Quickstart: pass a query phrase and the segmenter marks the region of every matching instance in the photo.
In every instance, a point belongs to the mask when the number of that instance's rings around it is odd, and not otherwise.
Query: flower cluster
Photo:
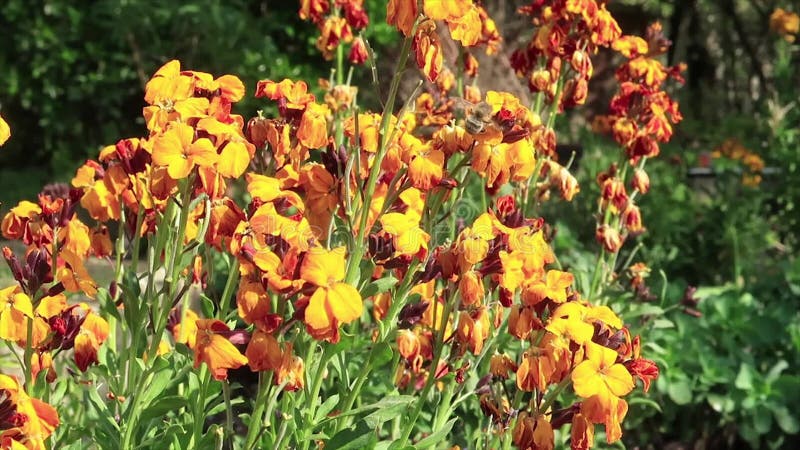
[[[518,76],[526,79],[531,92],[544,94],[548,104],[557,103],[560,110],[584,103],[588,92],[588,82],[593,72],[591,57],[602,47],[609,47],[622,33],[616,21],[606,8],[605,2],[592,0],[578,2],[566,0],[547,2],[536,0],[529,5],[521,7],[519,13],[529,15],[533,23],[537,28],[526,48],[515,50],[511,57],[511,64]]]
[[[649,189],[650,180],[644,169],[645,160],[659,155],[659,143],[670,141],[673,133],[672,125],[682,120],[678,105],[662,87],[669,77],[684,82],[680,75],[685,66],[664,67],[656,58],[666,52],[670,42],[664,38],[659,22],[648,27],[645,39],[635,36],[622,36],[613,43],[612,47],[629,59],[616,71],[616,77],[620,85],[618,93],[611,99],[610,114],[595,119],[595,128],[602,132],[610,133],[618,144],[624,149],[627,160],[622,171],[615,164],[599,175],[597,181],[602,189],[598,212],[601,219],[596,232],[597,240],[607,252],[614,254],[618,252],[628,235],[635,235],[644,231],[640,210],[634,201],[637,194],[646,194]],[[628,165],[635,167],[630,180],[631,194],[625,185]]]
[[[769,17],[769,25],[771,30],[783,37],[784,40],[790,43],[794,42],[798,33],[800,32],[800,16],[793,12],[787,11],[781,8],[776,8]]]
[[[44,443],[59,424],[59,417],[55,409],[50,405],[35,398],[30,398],[16,378],[6,375],[0,374],[0,431],[0,446],[5,449],[24,449],[43,450],[49,447]]]
[[[395,26],[406,36],[413,36],[412,46],[417,64],[429,81],[434,82],[443,73],[444,59],[440,38],[437,32],[437,22],[443,22],[448,28],[451,38],[467,48],[485,45],[487,54],[496,54],[502,40],[494,22],[483,7],[470,0],[438,1],[434,0],[425,0],[421,2],[422,9],[420,12],[417,0],[390,0],[387,6],[387,23]],[[478,64],[474,57],[467,52],[463,62],[465,72],[473,77],[477,74]]]
[[[738,140],[734,138],[730,138],[725,140],[714,149],[711,155],[714,159],[722,158],[726,158],[730,160],[740,162],[746,170],[742,175],[742,184],[746,186],[754,187],[759,185],[762,180],[762,173],[765,167],[765,162],[758,154],[751,151],[747,148]]]
[[[23,201],[6,214],[0,226],[4,238],[21,241],[27,248],[22,262],[9,247],[3,247],[3,254],[18,285],[0,289],[0,300],[4,306],[0,314],[0,338],[17,343],[20,348],[30,348],[37,363],[33,371],[35,377],[40,370],[48,370],[47,379],[52,382],[56,376],[53,366],[53,357],[62,351],[74,349],[74,360],[80,370],[85,371],[89,365],[97,362],[97,351],[109,333],[107,322],[85,303],[68,305],[65,291],[73,293],[81,292],[92,298],[98,290],[83,262],[89,256],[103,257],[110,255],[112,247],[107,228],[100,226],[91,229],[78,218],[75,211],[81,191],[60,186],[47,190],[39,196],[39,203]]]
[[[109,353],[127,361],[124,384],[135,387],[119,400],[133,416],[122,421],[124,443],[131,443],[143,396],[140,388],[172,349],[192,355],[200,386],[193,414],[204,411],[210,378],[227,383],[229,371],[245,368],[259,373],[260,415],[268,397],[292,398],[280,391],[302,391],[310,406],[300,422],[306,446],[317,424],[317,401],[328,361],[339,348],[363,337],[370,352],[348,398],[330,397],[330,428],[338,432],[350,419],[355,398],[381,348],[397,353],[394,385],[420,397],[400,440],[406,444],[433,385],[464,385],[477,366],[484,375],[475,396],[497,435],[521,448],[554,448],[554,430],[571,423],[573,448],[591,447],[596,424],[604,424],[608,443],[619,440],[629,394],[640,379],[646,391],[659,372],[654,363],[640,356],[640,342],[608,306],[597,306],[594,285],[584,298],[576,288],[576,275],[561,267],[551,247],[552,227],[529,212],[530,204],[545,200],[553,189],[569,202],[579,191],[577,180],[555,160],[554,115],[562,106],[581,103],[592,68],[589,58],[600,46],[613,45],[630,59],[617,73],[623,88],[613,101],[609,125],[633,164],[655,155],[680,115],[660,86],[671,72],[650,59],[663,49],[654,27],[647,42],[623,36],[601,1],[537,3],[523,9],[539,28],[527,52],[515,59],[519,71],[530,73],[531,83],[554,108],[544,125],[540,105],[530,109],[510,93],[467,89],[466,97],[476,103],[458,116],[449,77],[445,77],[437,24],[445,23],[452,38],[466,47],[485,45],[491,54],[499,43],[499,34],[483,8],[469,0],[453,2],[390,0],[386,19],[407,37],[384,112],[358,112],[353,88],[338,79],[320,103],[303,81],[259,80],[253,96],[277,106],[277,116],[245,119],[231,108],[246,95],[241,79],[182,69],[178,60],[165,63],[144,86],[146,136],[119,140],[79,168],[70,186],[47,187],[37,203],[21,202],[2,221],[3,236],[26,244],[24,264],[7,248],[3,252],[19,285],[0,290],[0,337],[24,348],[25,391],[11,378],[0,376],[2,436],[36,449],[59,422],[52,408],[27,396],[38,377],[51,381],[58,375],[53,360],[63,350],[74,349],[74,363],[82,373]],[[300,16],[321,28],[318,48],[329,58],[369,22],[361,1],[301,1]],[[624,174],[604,173],[601,206],[607,229],[641,231],[641,220],[632,195],[625,194]],[[414,111],[393,109],[404,61],[410,54],[439,91],[418,97]],[[98,286],[83,263],[89,256],[113,261],[116,277],[106,286]],[[459,215],[457,206],[472,185],[482,194],[483,208]],[[108,336],[130,331],[129,348],[97,352]],[[227,280],[221,294],[210,288],[211,270],[221,261],[227,263]],[[142,241],[146,244],[148,270],[125,267],[124,258],[139,259]],[[636,192],[646,193],[649,181],[640,164],[633,176]],[[100,300],[99,305],[67,302],[65,291]],[[196,308],[187,292],[194,287],[203,291],[203,308]],[[84,225],[75,212],[81,205],[95,225]],[[97,310],[120,320],[111,328]],[[233,195],[238,179],[246,182],[246,192]],[[339,379],[348,366],[343,357],[338,363]],[[560,70],[568,60],[575,74]],[[111,222],[119,229],[112,243]],[[568,407],[557,403],[567,393]]]
[[[368,58],[367,49],[362,37],[358,36],[354,38],[354,33],[367,27],[369,23],[369,18],[364,8],[363,0],[308,0],[301,0],[299,14],[301,19],[311,21],[318,27],[320,34],[316,42],[316,47],[323,55],[326,60],[332,59],[336,50],[343,44],[352,44],[348,56],[348,61],[353,64],[363,64]]]

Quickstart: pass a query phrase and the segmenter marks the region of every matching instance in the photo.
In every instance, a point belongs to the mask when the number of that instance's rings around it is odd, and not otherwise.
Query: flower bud
[[[633,234],[637,234],[641,233],[646,229],[643,227],[640,209],[634,204],[630,202],[623,212],[622,219],[626,229]]]
[[[484,288],[482,280],[475,271],[468,271],[462,275],[458,286],[461,299],[462,305],[469,306],[482,303],[484,295]]]
[[[650,181],[649,176],[645,170],[638,168],[634,170],[633,177],[631,181],[631,187],[639,191],[640,193],[645,194],[649,192],[650,186]]]
[[[367,61],[368,57],[368,54],[366,46],[362,38],[357,36],[354,40],[349,53],[348,57],[348,61],[352,64],[356,65],[360,65]]]
[[[617,253],[623,244],[623,241],[619,233],[616,229],[606,225],[600,225],[596,231],[596,241],[601,244],[606,251],[610,253]]]

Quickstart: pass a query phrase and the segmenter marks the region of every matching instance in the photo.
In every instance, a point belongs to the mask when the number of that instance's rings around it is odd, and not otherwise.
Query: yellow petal
[[[201,138],[189,146],[188,153],[194,163],[203,167],[209,167],[215,164],[218,158],[218,155],[214,146],[208,138]]]
[[[7,122],[1,117],[0,118],[0,146],[1,146],[9,139],[11,135],[10,128]]]
[[[223,149],[218,162],[217,168],[220,174],[225,177],[238,178],[243,174],[249,165],[251,156],[244,142],[229,142]]]
[[[338,283],[328,290],[328,303],[331,311],[336,319],[342,323],[348,323],[360,317],[363,310],[363,303],[359,293],[353,286],[345,283]]]
[[[604,378],[609,390],[616,396],[623,396],[629,393],[635,386],[632,376],[622,364],[616,364],[605,370]]]
[[[577,365],[573,370],[571,377],[575,394],[583,398],[587,398],[598,393],[601,389],[605,387],[599,373],[599,366],[591,360],[586,360]]]
[[[305,311],[305,323],[312,328],[317,329],[325,329],[331,326],[331,318],[327,306],[327,299],[328,293],[326,288],[318,288],[314,293],[309,300],[309,303]]]
[[[172,179],[177,180],[187,177],[191,171],[194,167],[194,163],[190,160],[186,159],[181,156],[171,161],[167,169],[168,174]]]

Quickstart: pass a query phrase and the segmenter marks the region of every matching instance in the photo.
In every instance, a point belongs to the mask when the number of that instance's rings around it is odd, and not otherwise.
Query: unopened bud
[[[606,225],[600,225],[596,231],[596,239],[598,243],[602,245],[605,250],[610,253],[617,253],[622,245],[623,241],[619,233],[616,229]]]
[[[631,186],[638,191],[643,194],[649,193],[650,185],[650,181],[649,176],[645,170],[638,168],[634,170],[633,177],[631,181]]]

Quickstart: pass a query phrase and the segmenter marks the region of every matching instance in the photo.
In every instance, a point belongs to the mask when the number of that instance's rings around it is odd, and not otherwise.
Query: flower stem
[[[381,164],[388,151],[389,135],[389,130],[391,123],[391,119],[404,68],[409,55],[412,41],[413,32],[405,39],[391,84],[389,96],[382,114],[380,126],[381,133],[379,141],[379,149],[373,161],[360,213],[361,214],[357,236],[351,251],[345,279],[350,285],[356,285],[359,276],[358,269],[365,250],[364,241],[370,208],[381,168]],[[413,29],[416,30],[416,22]]]

